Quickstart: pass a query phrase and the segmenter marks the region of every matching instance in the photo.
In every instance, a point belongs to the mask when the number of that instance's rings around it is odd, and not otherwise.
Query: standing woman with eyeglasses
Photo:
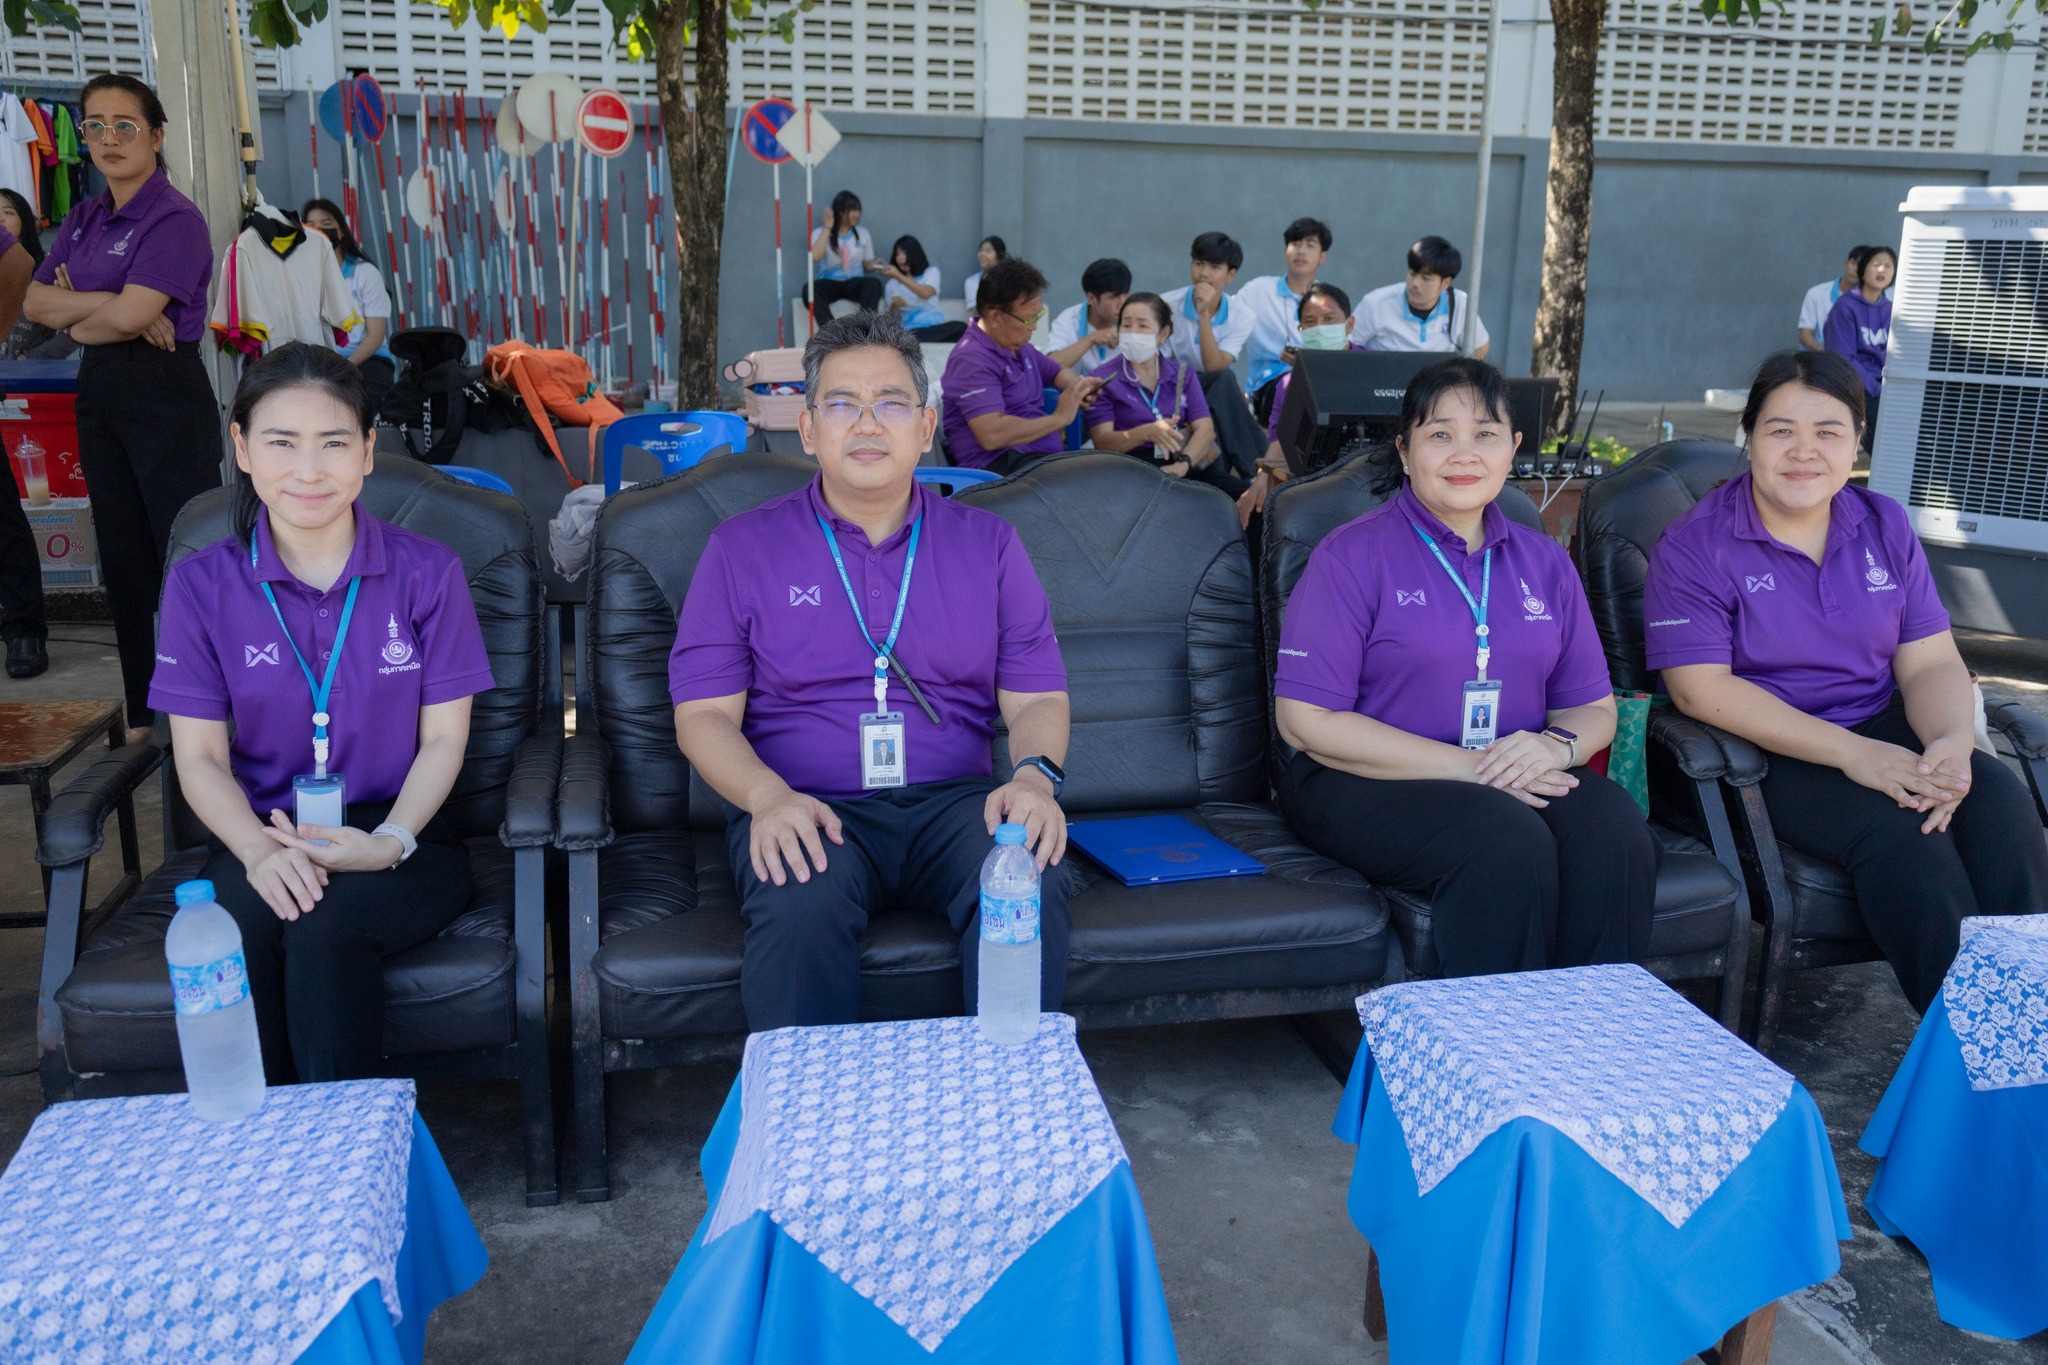
[[[127,75],[104,74],[85,84],[80,134],[107,186],[67,215],[29,290],[25,311],[32,320],[67,332],[82,347],[77,404],[80,461],[88,489],[121,662],[131,740],[141,738],[154,719],[147,700],[154,655],[153,621],[173,519],[189,498],[218,485],[222,447],[217,404],[198,351],[204,333],[214,252],[205,220],[196,206],[169,183],[162,156],[166,113],[151,87]]]

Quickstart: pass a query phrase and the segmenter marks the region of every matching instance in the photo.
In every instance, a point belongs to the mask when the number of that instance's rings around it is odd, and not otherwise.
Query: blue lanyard
[[[329,699],[359,591],[361,580],[359,576],[350,580],[335,639],[323,678],[316,682],[312,671],[286,625],[271,585],[266,580],[260,583],[261,590],[269,603],[287,645],[291,650],[312,692],[313,705],[315,775],[325,777],[329,751]],[[252,538],[251,549],[251,570],[257,567],[257,548]]]
[[[1153,391],[1148,393],[1137,376],[1128,359],[1122,360],[1124,375],[1146,404],[1155,419],[1160,417],[1156,395],[1163,387],[1167,378],[1165,366],[1166,358],[1162,356],[1158,360],[1158,378]]]
[[[1487,619],[1490,588],[1492,549],[1488,548],[1483,556],[1482,589],[1476,600],[1462,577],[1451,565],[1434,538],[1421,527],[1410,523],[1458,589],[1473,613],[1477,640],[1477,680],[1482,682],[1487,680],[1487,666],[1490,656],[1490,633]]]
[[[874,683],[877,712],[886,711],[887,669],[904,617],[922,524],[921,516],[912,525],[898,600],[889,632],[884,642],[877,645],[868,631],[858,599],[853,590],[835,535],[824,514],[815,514],[825,536],[847,597],[863,639],[875,653],[875,674]]]

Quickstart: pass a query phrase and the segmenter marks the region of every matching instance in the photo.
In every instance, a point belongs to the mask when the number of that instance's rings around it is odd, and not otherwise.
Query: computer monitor
[[[1560,383],[1557,378],[1511,378],[1507,380],[1512,429],[1522,437],[1515,453],[1518,463],[1539,461],[1541,444],[1549,437]]]
[[[1377,351],[1299,351],[1276,432],[1290,471],[1299,476],[1327,466],[1351,448],[1392,440],[1397,435],[1401,403],[1411,379],[1421,370],[1448,357],[1441,353]]]

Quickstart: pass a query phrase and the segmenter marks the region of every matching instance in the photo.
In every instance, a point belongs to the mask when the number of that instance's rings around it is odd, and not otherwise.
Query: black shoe
[[[27,679],[47,671],[49,661],[44,642],[39,637],[19,637],[6,642],[6,670],[9,677],[15,679]]]

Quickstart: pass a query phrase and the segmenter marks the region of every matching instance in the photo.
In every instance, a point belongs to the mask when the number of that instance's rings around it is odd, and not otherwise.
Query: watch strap
[[[1056,801],[1063,792],[1064,778],[1052,768],[1050,762],[1041,756],[1031,756],[1020,761],[1016,766],[1021,768],[1027,766],[1034,768],[1044,774],[1053,785]]]
[[[1545,727],[1542,732],[1545,736],[1566,744],[1568,751],[1568,767],[1577,767],[1580,763],[1580,742],[1577,737],[1555,726]]]
[[[417,840],[413,833],[401,825],[388,821],[376,827],[371,833],[373,838],[387,836],[396,840],[401,846],[401,852],[398,858],[391,866],[396,867],[410,858],[417,850]]]

